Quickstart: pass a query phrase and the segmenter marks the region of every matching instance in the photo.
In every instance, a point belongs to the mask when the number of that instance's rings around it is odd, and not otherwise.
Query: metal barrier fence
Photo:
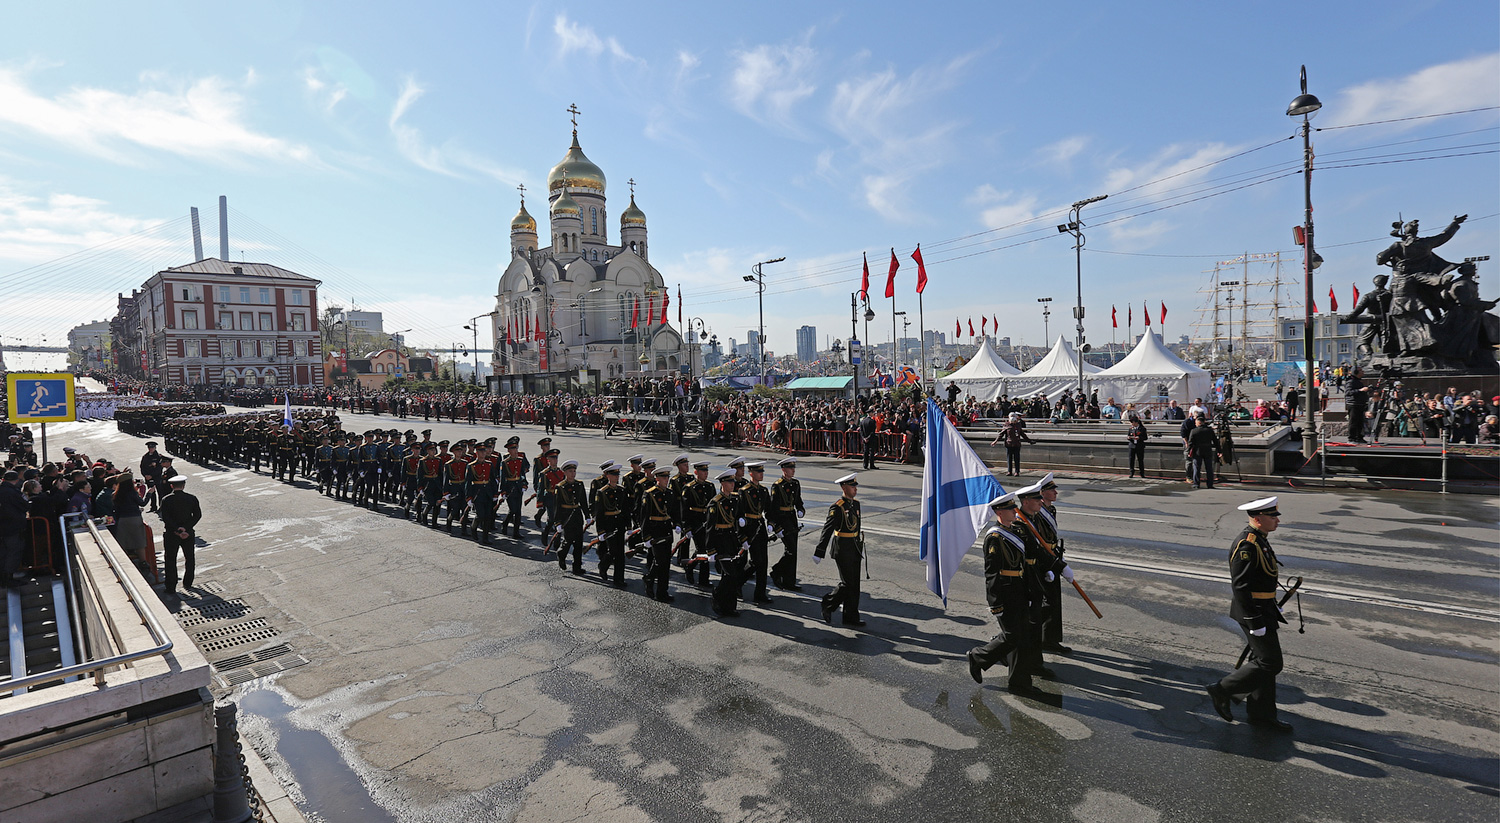
[[[791,429],[773,429],[759,422],[741,421],[713,433],[720,443],[728,445],[748,445],[798,455],[828,456],[845,459],[860,458],[864,452],[865,441],[858,431],[851,430]],[[882,461],[921,462],[921,445],[904,433],[896,432],[878,432],[873,436],[874,458]]]

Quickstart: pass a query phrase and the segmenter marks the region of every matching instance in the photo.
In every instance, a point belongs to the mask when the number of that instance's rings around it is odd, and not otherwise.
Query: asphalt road
[[[627,592],[560,572],[536,544],[501,540],[492,548],[320,497],[303,481],[291,487],[240,469],[186,469],[205,508],[198,578],[258,605],[310,664],[237,687],[252,740],[282,779],[300,781],[303,806],[325,820],[478,821],[911,821],[1494,820],[1500,813],[1500,601],[1495,498],[1398,492],[1282,491],[1282,526],[1272,539],[1288,574],[1304,575],[1303,634],[1291,603],[1279,699],[1296,733],[1287,737],[1216,717],[1201,686],[1228,671],[1243,642],[1228,617],[1227,550],[1244,522],[1235,505],[1273,490],[1192,490],[1182,483],[1063,479],[1060,519],[1078,577],[1105,615],[1097,621],[1070,591],[1065,603],[1072,657],[1048,657],[1059,677],[1039,700],[1006,694],[1001,669],[982,687],[968,679],[963,653],[992,635],[977,551],[964,560],[948,608],[927,591],[915,542],[921,471],[888,467],[861,475],[870,557],[863,631],[820,622],[816,598],[836,581],[831,565],[803,563],[804,593],[777,592],[771,607],[744,607],[738,620],[714,620],[705,594],[674,580],[675,604],[647,601],[636,573]],[[53,442],[135,463],[144,448],[106,423],[50,426]],[[642,451],[670,461],[674,449],[591,434],[563,433],[553,444],[585,465]],[[807,459],[800,464],[812,533],[853,461]],[[382,428],[435,428],[435,439],[509,434],[480,426],[382,420]],[[537,427],[520,426],[525,450],[536,452]],[[360,431],[377,423],[362,415],[346,426]],[[717,466],[731,455],[708,449]]]

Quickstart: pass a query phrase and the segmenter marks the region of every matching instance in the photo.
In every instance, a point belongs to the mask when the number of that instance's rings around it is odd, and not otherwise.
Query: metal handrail
[[[104,687],[104,669],[167,653],[173,648],[173,643],[160,623],[150,609],[143,607],[144,598],[126,573],[108,550],[102,550],[102,554],[115,573],[140,617],[157,645],[150,648],[119,654],[100,660],[90,661],[18,679],[0,681],[4,690],[11,691],[68,679],[75,676],[89,674],[93,676],[96,686]],[[92,520],[86,519],[85,523],[97,543],[102,546],[102,538]]]

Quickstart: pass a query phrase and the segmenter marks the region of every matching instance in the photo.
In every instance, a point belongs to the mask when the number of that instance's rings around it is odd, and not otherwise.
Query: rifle
[[[1278,611],[1299,590],[1304,580],[1301,576],[1293,577],[1290,586],[1286,587],[1285,593],[1277,602]],[[1251,646],[1247,643],[1237,659],[1236,669],[1244,664],[1251,650]],[[1305,633],[1305,626],[1299,626],[1299,633]],[[1299,601],[1299,623],[1301,622],[1300,613],[1300,597]]]

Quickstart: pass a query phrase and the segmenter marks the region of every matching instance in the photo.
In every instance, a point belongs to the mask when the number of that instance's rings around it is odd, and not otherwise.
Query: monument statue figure
[[[1378,353],[1394,353],[1393,339],[1388,326],[1393,298],[1392,292],[1385,287],[1390,278],[1383,273],[1373,277],[1374,289],[1361,295],[1350,314],[1339,317],[1338,322],[1347,325],[1362,325],[1356,351],[1363,355]],[[1375,348],[1378,339],[1380,348]]]

